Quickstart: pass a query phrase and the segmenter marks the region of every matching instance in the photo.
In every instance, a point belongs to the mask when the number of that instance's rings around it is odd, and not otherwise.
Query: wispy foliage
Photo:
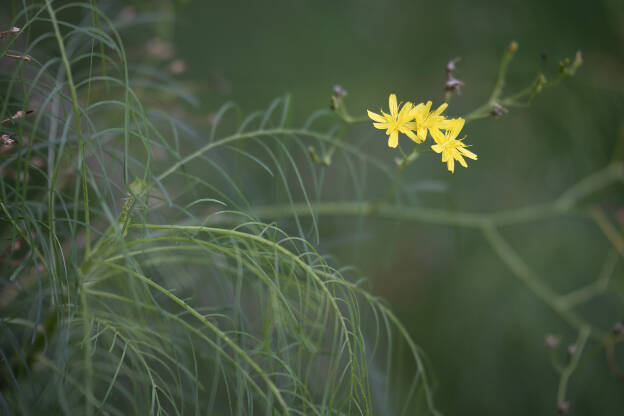
[[[303,128],[287,127],[289,98],[275,100],[267,110],[236,121],[228,104],[214,117],[209,134],[197,133],[164,108],[147,108],[146,96],[188,101],[189,95],[172,83],[163,88],[162,75],[132,65],[126,59],[122,26],[90,3],[47,2],[24,6],[11,23],[20,30],[4,41],[0,60],[11,63],[2,79],[2,132],[10,138],[2,149],[0,190],[3,240],[0,332],[2,349],[0,408],[6,414],[389,414],[422,410],[435,414],[430,381],[418,347],[385,304],[367,292],[353,271],[342,270],[315,250],[319,239],[314,203],[319,201],[325,174],[308,153],[308,147],[339,149],[352,171],[368,163],[393,178],[393,170],[351,145],[337,141],[335,120],[315,114]],[[256,204],[247,194],[257,171],[274,183],[264,202],[284,200],[292,209],[287,215],[295,218],[294,235],[259,219]],[[410,350],[412,361],[404,364],[395,359],[397,349]],[[394,382],[407,377],[413,380],[407,391]],[[298,221],[302,205],[313,221]]]

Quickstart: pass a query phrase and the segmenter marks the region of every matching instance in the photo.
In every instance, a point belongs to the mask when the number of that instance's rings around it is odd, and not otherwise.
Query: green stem
[[[580,360],[582,353],[591,333],[591,328],[586,324],[585,326],[581,327],[576,342],[576,350],[571,357],[570,362],[566,367],[564,367],[561,373],[557,397],[558,404],[564,402],[568,383],[570,377],[576,368]]]
[[[338,319],[339,323],[342,328],[345,338],[344,342],[350,357],[355,355],[350,334],[353,334],[353,330],[348,328],[347,320],[333,295],[326,284],[309,264],[305,262],[297,255],[276,242],[269,240],[257,235],[233,230],[219,228],[199,226],[183,225],[139,224],[141,225],[130,225],[129,228],[145,230],[150,229],[157,230],[202,232],[249,240],[268,246],[289,258],[311,277],[312,279],[325,294]],[[352,373],[356,371],[354,367],[350,366]]]
[[[81,117],[78,99],[75,85],[73,80],[70,63],[65,48],[63,38],[60,32],[58,23],[55,12],[51,5],[51,0],[46,0],[46,4],[57,41],[62,59],[67,75],[68,86],[70,90],[72,101],[72,106],[77,132],[81,167],[80,172],[83,191],[83,198],[86,241],[85,248],[85,257],[89,258],[90,250],[90,218],[89,203],[87,181],[85,150],[85,141],[82,135]]]
[[[495,86],[489,99],[489,103],[492,104],[498,101],[502,93],[509,64],[515,55],[518,45],[515,41],[512,41],[508,47],[500,65],[497,80]]]
[[[622,232],[616,229],[606,215],[602,209],[594,209],[590,212],[593,218],[603,233],[615,248],[620,255],[624,258],[624,237],[622,236]]]
[[[494,250],[516,277],[539,298],[542,302],[548,306],[558,315],[571,326],[580,329],[584,327],[589,327],[589,324],[577,314],[567,308],[565,304],[561,301],[561,297],[545,284],[524,261],[502,236],[494,226],[487,226],[482,228],[483,234],[493,250]]]
[[[327,135],[303,129],[294,129],[274,128],[276,129],[260,130],[243,133],[238,133],[209,143],[175,163],[168,169],[157,177],[158,181],[162,181],[181,167],[196,158],[200,156],[211,149],[241,140],[263,136],[281,135],[290,136],[296,136],[298,135],[311,137],[325,141],[330,141]]]
[[[183,300],[179,298],[166,289],[147,277],[114,263],[105,262],[104,265],[118,270],[131,275],[164,295],[190,314],[213,332],[219,335],[220,338],[239,355],[262,377],[271,391],[275,396],[280,405],[284,410],[286,414],[290,414],[289,409],[279,390],[276,385],[272,382],[268,376],[259,366],[243,349],[230,339],[228,335],[223,332],[216,326],[195,309],[190,306]]]
[[[567,212],[550,205],[542,205],[510,211],[489,214],[462,212],[422,207],[410,207],[394,206],[388,203],[338,201],[334,202],[327,202],[311,203],[312,212],[320,216],[374,216],[398,220],[406,220],[433,224],[474,228],[478,228],[488,224],[505,225],[510,225],[531,220],[548,218]],[[253,215],[263,219],[273,219],[294,216],[311,216],[310,206],[302,203],[295,204],[258,207],[253,209]]]

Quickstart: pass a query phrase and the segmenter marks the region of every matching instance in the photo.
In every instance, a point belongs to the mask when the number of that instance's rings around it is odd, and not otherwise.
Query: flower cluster
[[[399,133],[403,133],[416,143],[421,143],[425,141],[429,132],[435,143],[431,148],[434,152],[441,154],[442,162],[447,164],[448,171],[454,172],[455,159],[464,167],[468,167],[464,157],[476,160],[477,155],[468,150],[462,140],[457,138],[463,127],[465,122],[464,118],[449,119],[442,114],[448,105],[444,102],[436,110],[431,111],[432,101],[415,105],[411,102],[397,103],[396,94],[390,94],[389,99],[389,108],[390,114],[381,111],[381,115],[368,110],[368,115],[373,121],[373,127],[384,130],[389,137],[387,145],[393,148],[398,147],[398,139]]]

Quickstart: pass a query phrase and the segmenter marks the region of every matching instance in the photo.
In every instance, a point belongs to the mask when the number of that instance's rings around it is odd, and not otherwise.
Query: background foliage
[[[241,1],[180,5],[174,39],[179,52],[189,63],[188,81],[193,82],[208,70],[232,82],[229,98],[255,109],[277,92],[289,92],[296,98],[294,111],[298,117],[327,104],[327,97],[318,94],[337,82],[347,90],[351,113],[360,114],[367,108],[376,110],[391,91],[403,99],[442,99],[446,62],[459,55],[458,77],[466,83],[461,96],[452,98],[450,113],[464,114],[487,100],[502,52],[513,38],[521,45],[509,71],[508,86],[511,91],[521,89],[539,68],[553,71],[561,59],[581,49],[585,62],[574,79],[540,95],[529,109],[518,109],[497,120],[483,120],[468,124],[466,132],[481,160],[450,177],[435,158],[421,158],[406,171],[405,180],[414,191],[413,198],[421,205],[471,212],[493,212],[552,201],[579,180],[622,157],[622,145],[624,8],[620,2],[605,0],[589,4],[581,1],[450,1],[438,2],[408,1],[278,2],[271,9]],[[339,217],[320,220],[324,246],[346,263],[355,264],[371,278],[374,291],[390,301],[432,361],[439,384],[435,395],[446,414],[546,414],[554,410],[558,379],[543,340],[548,332],[562,336],[562,350],[578,336],[511,275],[477,231],[384,219],[352,220]],[[551,287],[562,292],[577,288],[597,277],[609,255],[610,244],[592,220],[564,217],[511,226],[504,231],[515,249]],[[603,348],[593,345],[570,382],[570,398],[575,414],[618,414],[624,406],[621,382],[610,372]],[[619,259],[606,294],[582,306],[581,311],[605,329],[622,318],[623,270]],[[587,199],[586,206],[600,206],[621,231],[622,182]],[[380,132],[365,124],[352,132],[372,154],[391,160]],[[214,87],[201,97],[203,106],[216,106],[222,97]],[[347,186],[336,180],[335,194],[346,192]],[[366,192],[373,195],[380,186],[370,182]],[[248,60],[258,63],[249,71]]]
[[[622,161],[624,156],[622,28],[624,10],[617,0],[599,2],[589,9],[584,2],[468,2],[278,1],[271,5],[240,1],[180,2],[137,2],[134,10],[106,3],[100,22],[90,7],[70,7],[59,15],[77,80],[81,104],[122,100],[121,110],[97,107],[87,130],[106,140],[90,146],[91,164],[78,165],[80,147],[70,97],[55,37],[42,38],[35,70],[23,68],[13,96],[4,95],[3,119],[12,115],[37,70],[50,61],[51,77],[36,105],[59,96],[64,115],[37,112],[22,128],[41,129],[42,141],[59,133],[73,148],[56,166],[76,171],[87,166],[94,220],[94,260],[85,263],[81,186],[73,179],[55,202],[66,223],[50,234],[45,188],[53,174],[47,147],[31,147],[49,164],[26,187],[3,177],[3,237],[10,247],[27,228],[41,230],[42,237],[32,237],[46,258],[57,255],[57,283],[36,286],[1,312],[14,323],[3,322],[3,362],[20,360],[19,346],[42,340],[15,325],[43,322],[51,297],[70,307],[53,310],[53,322],[69,324],[48,356],[78,367],[58,370],[65,382],[79,387],[86,373],[108,375],[93,381],[98,400],[118,392],[120,398],[106,403],[135,403],[133,412],[187,410],[206,400],[214,411],[248,413],[276,405],[273,392],[264,403],[261,397],[272,379],[293,408],[323,412],[331,405],[350,413],[400,414],[397,402],[407,414],[432,409],[429,393],[433,388],[437,408],[444,414],[554,414],[562,380],[552,363],[572,361],[576,367],[564,392],[574,414],[618,414],[624,406],[621,381],[608,356],[617,337],[610,335],[623,310]],[[512,39],[521,45],[508,71],[506,92],[524,89],[541,70],[549,80],[555,78],[561,60],[582,49],[584,64],[573,79],[541,93],[530,108],[514,108],[502,118],[471,121],[465,130],[480,159],[451,176],[432,155],[423,155],[407,168],[389,206],[374,206],[396,182],[393,152],[385,146],[385,137],[367,123],[344,125],[327,114],[308,126],[309,114],[328,105],[334,83],[349,91],[345,102],[351,114],[359,118],[367,107],[375,111],[391,91],[403,99],[442,101],[446,62],[460,55],[456,76],[467,84],[451,101],[450,114],[464,115],[486,101],[496,78],[500,59]],[[353,371],[345,380],[355,390],[330,392],[312,373],[307,380],[320,391],[292,388],[302,379],[288,376],[286,368],[317,366],[315,346],[329,348],[336,366],[328,373],[340,375],[342,343],[354,336]],[[19,389],[2,390],[4,406],[15,408],[23,397],[42,397],[39,406],[65,410],[84,405],[84,397],[63,403],[64,393],[45,390],[51,380],[20,375]],[[200,335],[187,326],[192,322],[195,331],[204,331],[213,321],[264,368],[266,377],[244,378],[251,364],[218,342],[207,349]],[[208,225],[228,230],[203,236],[187,228],[161,243],[162,231],[146,229],[148,224]],[[379,399],[390,390],[381,376],[386,359],[364,359],[370,341],[392,360],[395,397]],[[313,162],[308,146],[324,157],[339,133],[343,136],[329,167]],[[122,80],[121,84],[99,78],[104,61],[102,53],[116,55],[117,70],[106,74]],[[325,346],[323,324],[340,323],[338,310],[346,314],[350,330],[334,332]],[[233,140],[187,164],[175,161],[224,138]],[[24,23],[20,2],[13,1],[3,20],[5,27]],[[124,42],[130,76],[126,79],[118,39],[107,28],[109,16]],[[393,310],[420,348],[406,344],[386,305]],[[29,39],[51,31],[45,7]],[[561,346],[552,353],[543,344],[548,333],[560,336]],[[585,347],[578,363],[565,355],[569,344]],[[283,363],[274,354],[294,342],[296,352]],[[82,297],[80,274],[88,276],[92,299]],[[341,282],[325,297],[318,279]],[[372,371],[370,392],[358,383],[365,370]],[[5,263],[2,279],[16,279],[15,266]],[[99,28],[85,35],[62,22]],[[176,59],[183,60],[187,71],[174,75],[171,66]],[[226,365],[215,352],[221,349],[236,361]],[[254,134],[239,140],[236,131],[243,125]],[[124,206],[135,211],[131,224],[125,223]],[[216,374],[216,381],[198,382],[199,374]],[[359,290],[362,286],[386,300],[385,304]],[[306,405],[307,397],[324,398],[323,404]],[[106,368],[89,368],[89,355]],[[13,51],[35,42],[6,44]],[[309,243],[282,240],[287,236],[305,238]],[[580,297],[596,294],[570,311]],[[157,286],[136,276],[153,275]],[[120,251],[118,237],[132,240]],[[395,330],[395,338],[385,336],[386,326]],[[40,260],[30,252],[28,267]],[[125,354],[135,362],[125,370]],[[284,364],[283,373],[266,369]],[[152,185],[147,200],[143,183]],[[423,380],[424,364],[432,369]],[[134,138],[125,141],[129,125]],[[333,298],[345,307],[332,308]]]

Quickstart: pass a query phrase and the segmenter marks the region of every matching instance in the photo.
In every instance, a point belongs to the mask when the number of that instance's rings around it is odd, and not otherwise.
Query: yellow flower
[[[467,145],[461,140],[456,139],[466,121],[462,118],[455,119],[447,120],[450,127],[443,136],[441,141],[436,140],[437,143],[431,147],[436,153],[442,153],[442,163],[446,162],[448,170],[454,173],[454,163],[456,159],[463,167],[467,167],[467,163],[464,159],[464,156],[477,161],[477,155],[466,149]]]
[[[390,94],[389,99],[389,105],[390,115],[381,111],[382,115],[367,110],[369,117],[374,121],[373,126],[379,129],[384,130],[389,137],[388,142],[388,146],[394,148],[398,146],[398,136],[399,132],[405,134],[412,140],[417,141],[417,137],[412,130],[415,130],[416,126],[412,121],[413,119],[412,111],[414,107],[411,102],[406,102],[400,110],[397,101],[396,94]]]
[[[432,104],[429,100],[426,104],[420,103],[412,109],[412,117],[415,118],[417,129],[417,142],[420,143],[427,139],[427,129],[437,144],[438,143],[444,140],[444,135],[440,129],[448,129],[453,126],[449,123],[452,120],[448,120],[441,114],[449,104],[445,103],[441,104],[438,108],[433,111],[430,111]]]

